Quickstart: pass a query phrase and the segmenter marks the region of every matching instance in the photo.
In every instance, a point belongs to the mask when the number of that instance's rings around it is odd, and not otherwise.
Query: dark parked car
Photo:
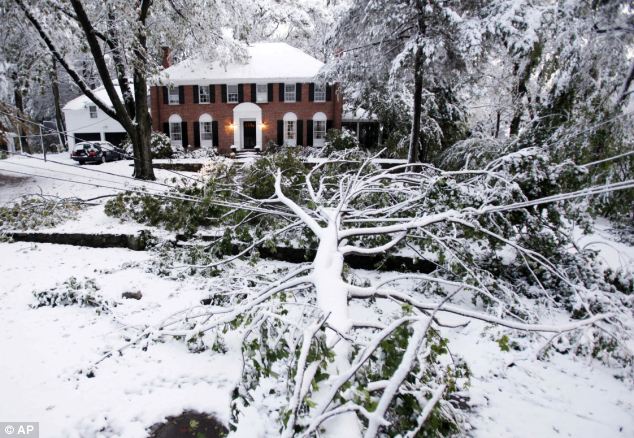
[[[84,142],[78,143],[74,146],[71,154],[71,158],[80,164],[89,163],[104,163],[110,161],[122,160],[125,156],[125,152],[108,142],[102,141],[93,141],[91,142]]]

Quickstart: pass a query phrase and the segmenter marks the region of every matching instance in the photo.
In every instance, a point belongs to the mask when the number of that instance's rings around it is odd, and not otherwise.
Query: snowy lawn
[[[86,377],[86,370],[106,352],[125,344],[124,337],[132,337],[143,324],[155,324],[173,312],[196,304],[209,294],[200,280],[173,281],[145,272],[143,266],[149,259],[149,254],[119,249],[91,249],[46,244],[0,243],[3,282],[0,293],[0,318],[4,323],[0,347],[4,353],[0,365],[0,386],[6,396],[0,400],[0,411],[4,418],[41,421],[42,436],[105,436],[142,437],[147,435],[146,428],[186,409],[216,414],[224,423],[230,418],[230,393],[240,374],[240,357],[235,353],[190,353],[183,342],[168,340],[164,343],[152,343],[146,351],[136,347],[124,350],[123,356],[106,359],[97,367],[93,378]],[[538,345],[522,351],[502,352],[496,341],[497,331],[485,329],[484,324],[473,320],[466,328],[447,331],[450,349],[464,357],[473,374],[470,391],[472,412],[467,420],[473,428],[470,433],[478,437],[631,437],[634,433],[634,399],[631,386],[614,378],[613,371],[595,362],[555,354],[545,361],[534,361]],[[76,306],[34,309],[32,291],[49,289],[71,276],[95,278],[104,298],[118,302],[112,314],[97,314],[93,308],[81,308]],[[144,296],[139,301],[121,298],[121,292],[140,290]],[[262,436],[257,426],[250,436]],[[359,271],[361,277],[377,274]],[[271,268],[267,262],[256,269]]]
[[[67,153],[62,154],[48,154],[47,161],[43,161],[43,155],[34,155],[35,158],[15,156],[0,161],[0,205],[11,202],[24,195],[37,194],[53,195],[63,198],[76,197],[85,200],[120,193],[126,190],[146,190],[150,193],[162,193],[172,185],[172,178],[180,179],[182,174],[190,177],[195,174],[181,172],[175,173],[167,170],[155,169],[156,182],[143,182],[132,178],[131,159],[105,163],[100,165],[89,164],[80,166],[69,157]],[[109,197],[93,200],[96,205],[85,208],[72,220],[49,229],[49,231],[65,232],[116,233],[134,233],[151,227],[131,222],[123,223],[117,219],[105,216],[103,206]],[[159,231],[152,228],[154,233]]]
[[[145,262],[148,254],[119,249],[91,249],[46,244],[0,243],[0,252],[2,285],[0,289],[0,316],[4,333],[1,339],[0,384],[3,394],[0,400],[0,412],[3,419],[39,421],[43,437],[83,437],[102,436],[147,437],[146,428],[186,409],[216,414],[221,421],[228,422],[230,394],[240,374],[239,357],[229,354],[191,354],[182,342],[172,341],[151,345],[146,352],[137,347],[126,350],[123,356],[106,359],[97,367],[93,378],[86,377],[86,369],[106,352],[125,344],[124,335],[134,336],[136,327],[158,321],[179,309],[197,304],[206,293],[194,283],[169,281],[146,273],[141,268],[121,268],[124,263]],[[75,306],[30,308],[34,301],[32,290],[47,290],[71,276],[94,278],[101,289],[99,294],[118,303],[111,314],[98,314],[94,309]],[[139,290],[143,295],[141,300],[121,299],[122,292]]]

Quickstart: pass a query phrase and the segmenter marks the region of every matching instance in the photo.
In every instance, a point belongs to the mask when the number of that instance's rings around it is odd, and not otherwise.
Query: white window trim
[[[179,105],[180,103],[180,92],[179,87],[175,86],[168,88],[168,104],[171,105]],[[175,102],[173,99],[175,97]],[[175,91],[175,95],[174,94]]]
[[[315,83],[314,86],[313,98],[314,102],[325,102],[326,100],[326,84],[323,84]],[[318,91],[317,87],[323,87],[323,90]],[[318,97],[318,92],[320,95],[319,99]]]
[[[95,119],[98,118],[98,110],[96,105],[90,105],[88,106],[89,112],[89,116],[91,119]]]
[[[268,103],[268,84],[256,84],[256,103]],[[262,94],[265,96],[262,98],[260,98],[261,94],[260,90],[259,92],[259,87],[264,87],[264,91]]]
[[[201,85],[203,86],[198,86],[198,92],[199,94],[198,99],[198,103],[203,104],[207,104],[211,102],[210,95],[210,86],[208,85]],[[206,95],[206,101],[202,101],[203,92],[202,94],[203,89],[206,89],[207,91],[205,95]]]
[[[297,84],[295,83],[284,83],[284,101],[287,102],[292,103],[296,102],[297,91],[296,88]],[[292,99],[291,99],[287,96],[289,96],[291,92],[287,90],[288,85],[293,87],[292,95]]]
[[[239,85],[235,84],[227,84],[226,91],[227,89],[227,94],[226,99],[227,103],[239,103]],[[235,89],[235,93],[230,92],[230,87],[236,87]],[[235,101],[230,99],[231,94],[235,94]]]

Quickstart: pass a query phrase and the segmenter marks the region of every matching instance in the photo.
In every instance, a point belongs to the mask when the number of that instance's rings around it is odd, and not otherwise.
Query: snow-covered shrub
[[[331,129],[326,134],[326,139],[322,155],[325,156],[330,156],[333,152],[359,148],[359,142],[355,134],[346,129],[341,130]]]
[[[184,150],[181,146],[173,146],[169,137],[165,133],[152,131],[150,142],[153,159],[165,159],[174,157],[183,154]],[[120,146],[130,158],[134,156],[133,146],[130,140],[126,137],[122,142]]]
[[[53,196],[35,195],[27,195],[9,205],[4,206],[0,206],[0,233],[12,230],[34,230],[39,228],[52,227],[75,217],[84,207],[82,203],[75,199],[70,198],[66,199],[58,198]]]
[[[36,308],[45,307],[72,306],[76,305],[80,307],[90,307],[95,308],[98,313],[105,312],[110,312],[110,308],[116,306],[116,303],[112,303],[102,297],[98,292],[100,289],[95,280],[91,278],[86,278],[82,281],[74,277],[70,277],[64,283],[56,285],[54,288],[42,291],[32,291],[36,301],[32,307]]]
[[[199,148],[187,151],[183,150],[182,148],[174,152],[173,158],[186,159],[213,159],[218,157],[217,151],[214,148],[206,147]]]

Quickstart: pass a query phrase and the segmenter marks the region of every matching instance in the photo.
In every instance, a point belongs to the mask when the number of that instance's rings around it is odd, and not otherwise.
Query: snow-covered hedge
[[[184,149],[180,146],[176,147],[172,144],[169,137],[163,133],[153,131],[151,137],[151,144],[152,158],[157,159],[163,159],[172,158],[183,153]],[[133,145],[127,137],[121,144],[120,147],[125,150],[126,154],[130,157],[133,157]]]

